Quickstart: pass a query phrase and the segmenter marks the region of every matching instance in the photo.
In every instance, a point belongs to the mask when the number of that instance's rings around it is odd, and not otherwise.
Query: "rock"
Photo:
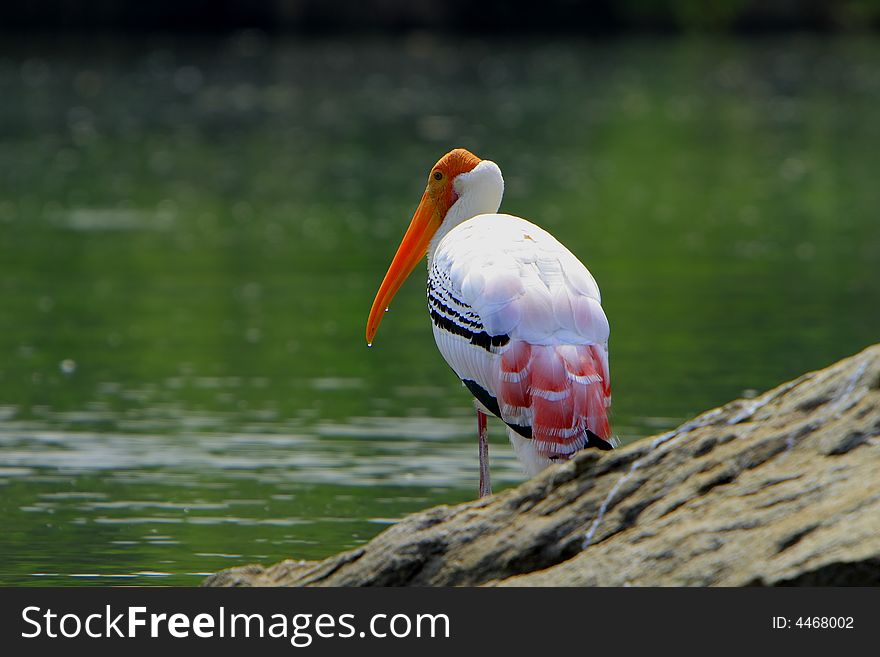
[[[586,451],[513,489],[485,499],[455,506],[440,506],[409,516],[360,548],[318,562],[286,561],[269,567],[248,566],[221,571],[204,581],[211,586],[307,585],[311,586],[482,585],[526,586],[641,585],[880,585],[880,344],[826,369],[809,373],[753,399],[736,401],[701,415],[673,431],[606,453]]]

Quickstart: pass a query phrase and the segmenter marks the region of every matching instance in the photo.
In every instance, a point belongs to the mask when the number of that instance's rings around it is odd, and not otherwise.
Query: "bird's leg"
[[[479,497],[484,497],[491,494],[491,486],[489,468],[488,452],[487,417],[480,409],[477,409],[478,430],[480,475],[479,484]]]

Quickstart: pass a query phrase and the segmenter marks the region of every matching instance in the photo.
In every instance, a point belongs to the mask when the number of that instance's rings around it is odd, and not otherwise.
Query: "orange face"
[[[455,149],[440,159],[430,172],[425,193],[433,204],[435,213],[439,215],[441,223],[452,205],[458,199],[454,190],[453,181],[459,174],[471,171],[481,160],[465,149]]]
[[[371,344],[385,311],[399,288],[417,264],[425,255],[431,239],[438,230],[450,208],[457,199],[453,184],[454,178],[463,173],[471,171],[481,160],[465,149],[456,149],[443,156],[431,170],[426,188],[418,207],[387,272],[373,303],[367,324],[366,335],[367,342]]]

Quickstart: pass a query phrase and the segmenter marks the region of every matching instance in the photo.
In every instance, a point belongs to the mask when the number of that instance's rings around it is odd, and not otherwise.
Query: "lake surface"
[[[534,220],[554,233],[588,265],[599,283],[612,329],[613,428],[625,443],[673,427],[693,414],[828,364],[880,339],[880,41],[795,38],[747,41],[447,41],[418,35],[398,41],[273,41],[252,32],[216,40],[0,40],[0,544],[0,584],[197,584],[205,574],[236,564],[321,557],[358,545],[411,511],[474,498],[478,474],[474,419],[469,397],[435,350],[424,301],[424,274],[418,269],[396,298],[371,350],[364,343],[364,326],[373,295],[420,197],[429,167],[449,148],[462,145],[500,164],[508,185],[502,210]],[[499,426],[490,425],[496,490],[524,479]]]

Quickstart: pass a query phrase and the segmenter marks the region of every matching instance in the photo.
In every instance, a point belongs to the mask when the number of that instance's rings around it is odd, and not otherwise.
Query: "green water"
[[[468,396],[436,352],[426,312],[421,269],[401,290],[371,350],[364,345],[364,325],[372,297],[420,196],[429,166],[448,149],[461,145],[500,164],[508,186],[502,209],[533,220],[552,231],[586,263],[599,282],[611,328],[614,431],[626,442],[672,427],[697,412],[830,363],[878,340],[880,330],[880,42],[790,38],[770,41],[452,42],[417,36],[399,41],[273,41],[248,33],[220,41],[7,39],[0,43],[0,520],[0,584],[196,584],[203,575],[234,564],[320,557],[358,545],[408,512],[474,497],[477,475],[474,421]],[[492,467],[496,490],[523,480],[501,428],[493,424]]]

